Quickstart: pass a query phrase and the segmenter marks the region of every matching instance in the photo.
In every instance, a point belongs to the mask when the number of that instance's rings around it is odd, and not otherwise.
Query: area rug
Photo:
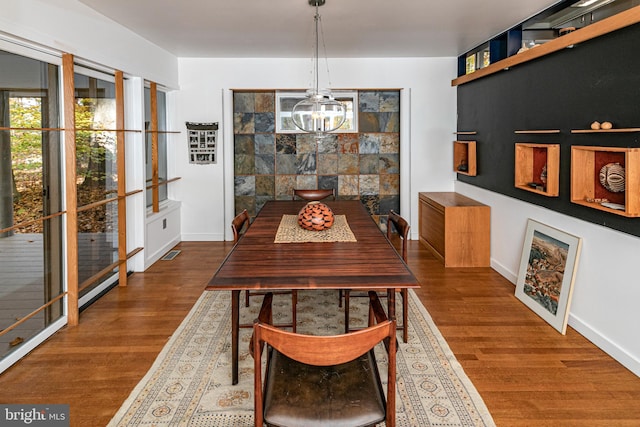
[[[155,426],[228,427],[253,426],[253,361],[248,351],[251,329],[240,329],[239,384],[231,386],[230,292],[216,291],[205,291],[159,355],[150,370],[136,387],[110,422],[108,426]],[[409,290],[409,342],[405,344],[400,338],[397,356],[397,427],[458,426],[495,426],[493,420],[481,398],[459,364],[414,292]],[[338,305],[338,291],[298,291],[298,333],[339,334],[344,330],[344,312]],[[366,325],[367,309],[367,298],[352,298],[350,325]],[[287,322],[290,317],[290,298],[286,295],[274,295],[274,322]],[[241,324],[250,322],[257,317],[260,299],[256,297],[248,309],[241,304]],[[386,378],[386,354],[381,344],[376,352],[382,378]]]

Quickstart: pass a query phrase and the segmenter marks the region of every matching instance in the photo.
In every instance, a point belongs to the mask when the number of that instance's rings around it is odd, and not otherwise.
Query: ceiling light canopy
[[[319,28],[320,16],[318,10],[319,6],[323,6],[326,0],[309,0],[309,4],[315,8],[314,22],[315,24],[315,39],[313,65],[314,87],[308,90],[306,98],[295,105],[292,111],[292,119],[296,127],[305,132],[319,134],[334,131],[341,127],[346,119],[346,109],[345,105],[334,99],[329,89],[319,90],[318,68],[319,56]]]

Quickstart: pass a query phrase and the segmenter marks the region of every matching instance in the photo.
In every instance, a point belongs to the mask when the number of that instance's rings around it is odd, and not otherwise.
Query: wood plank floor
[[[489,268],[446,269],[415,240],[409,244],[409,265],[423,285],[417,292],[463,367],[485,401],[498,426],[640,426],[640,379],[570,328],[563,337],[513,297],[514,286]],[[171,261],[159,261],[146,272],[132,275],[128,287],[114,289],[82,313],[78,327],[64,329],[0,376],[0,403],[69,403],[71,407],[71,426],[104,427],[149,368],[159,352],[202,292],[205,284],[231,247],[231,243],[211,242],[185,242],[177,246],[183,252]]]

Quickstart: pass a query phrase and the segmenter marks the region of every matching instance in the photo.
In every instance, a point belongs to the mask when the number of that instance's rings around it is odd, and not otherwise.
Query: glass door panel
[[[0,52],[0,67],[2,74],[0,81],[0,164],[0,272],[0,360],[64,315],[62,265],[62,240],[61,143],[61,134],[59,130],[59,76],[58,66],[6,52]]]
[[[118,238],[117,189],[118,173],[116,165],[116,112],[115,85],[112,81],[75,73],[76,158],[77,166],[78,235],[78,273],[81,298],[113,276],[117,269],[108,269],[117,259]]]

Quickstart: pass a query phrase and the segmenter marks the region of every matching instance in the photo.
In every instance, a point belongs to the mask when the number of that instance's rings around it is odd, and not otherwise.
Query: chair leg
[[[350,290],[347,289],[343,291],[344,293],[344,299],[345,319],[345,333],[349,333],[349,324],[350,294]]]
[[[296,333],[297,325],[297,292],[296,290],[292,290],[292,329],[293,333]]]
[[[245,292],[245,307],[249,307],[250,303],[250,292],[251,291],[247,290]]]
[[[338,307],[340,308],[342,307],[342,303],[343,291],[341,288],[339,291],[339,303]]]

